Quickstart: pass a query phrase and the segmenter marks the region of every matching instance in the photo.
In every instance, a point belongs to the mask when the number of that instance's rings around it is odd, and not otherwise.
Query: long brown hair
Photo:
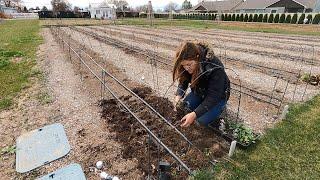
[[[173,81],[179,80],[180,83],[184,82],[186,80],[191,77],[191,87],[192,87],[196,86],[197,82],[193,82],[197,77],[199,73],[200,69],[199,70],[200,58],[200,50],[196,43],[195,42],[187,41],[185,42],[183,42],[178,48],[174,59],[173,76]],[[194,73],[191,75],[187,72],[181,64],[181,62],[184,60],[194,60],[198,62]]]

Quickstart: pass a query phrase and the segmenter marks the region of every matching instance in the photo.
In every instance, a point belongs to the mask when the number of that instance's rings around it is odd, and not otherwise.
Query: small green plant
[[[304,73],[300,78],[301,80],[305,82],[309,82],[311,77],[311,74],[309,73]]]
[[[14,145],[12,146],[8,146],[2,149],[1,152],[2,155],[7,154],[14,154],[16,151],[16,146]]]
[[[229,130],[230,128],[233,132],[233,136],[239,143],[247,145],[253,143],[255,143],[258,137],[254,134],[252,129],[248,127],[241,123],[231,123],[229,126]]]
[[[214,179],[214,175],[213,170],[207,170],[203,169],[205,170],[198,170],[193,172],[191,176],[192,177],[187,178],[190,180],[205,180]]]

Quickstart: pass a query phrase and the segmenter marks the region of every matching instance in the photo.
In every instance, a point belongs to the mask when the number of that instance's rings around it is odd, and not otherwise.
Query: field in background
[[[157,26],[176,26],[188,28],[205,28],[203,29],[211,28],[215,29],[234,30],[253,32],[278,33],[281,34],[311,35],[320,36],[320,25],[313,25],[283,24],[253,23],[233,22],[215,21],[193,20],[162,20],[154,19],[153,24]],[[146,19],[126,19],[122,20],[118,20],[118,23],[122,24],[133,25],[149,25],[150,21]]]
[[[115,24],[114,23],[122,25],[135,25],[148,26],[152,23],[155,27],[162,26],[168,26],[188,28],[193,28],[206,29],[210,28],[215,29],[234,30],[243,31],[254,32],[277,33],[282,34],[303,35],[320,36],[320,26],[311,24],[307,25],[295,24],[286,24],[264,23],[257,23],[231,22],[221,21],[195,20],[183,20],[153,19],[151,23],[149,19],[143,18],[127,18],[125,19],[117,19],[116,21],[108,20],[103,20],[81,19],[74,19],[52,20],[41,20],[41,25],[81,25],[85,26],[92,25]]]

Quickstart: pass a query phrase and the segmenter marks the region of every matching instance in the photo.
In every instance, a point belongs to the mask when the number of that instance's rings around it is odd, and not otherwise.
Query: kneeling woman
[[[178,80],[179,83],[175,99],[175,106],[183,98],[188,87],[190,84],[191,91],[183,100],[185,105],[193,112],[186,114],[181,120],[182,122],[181,127],[188,127],[197,120],[202,125],[206,126],[219,118],[220,115],[225,107],[230,95],[230,82],[223,65],[221,61],[216,57],[211,49],[209,49],[207,45],[200,43],[184,42],[176,52],[175,61],[173,72],[173,79],[174,81]]]

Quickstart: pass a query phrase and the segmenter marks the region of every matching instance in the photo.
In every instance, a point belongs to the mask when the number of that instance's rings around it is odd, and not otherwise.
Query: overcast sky
[[[29,8],[38,6],[41,8],[44,6],[48,7],[50,9],[51,7],[50,0],[22,0],[23,4]],[[67,1],[73,5],[71,6],[77,6],[83,8],[88,7],[89,5],[89,3],[94,4],[101,2],[103,2],[103,0],[69,0]],[[167,4],[171,1],[167,0],[152,0],[152,4],[155,10],[160,9],[161,9]],[[147,4],[148,2],[148,0],[127,0],[127,1],[129,4],[129,6],[134,7],[141,5]],[[176,2],[180,7],[184,0],[172,0],[172,2]],[[198,0],[190,0],[193,5],[196,5],[198,2]]]

